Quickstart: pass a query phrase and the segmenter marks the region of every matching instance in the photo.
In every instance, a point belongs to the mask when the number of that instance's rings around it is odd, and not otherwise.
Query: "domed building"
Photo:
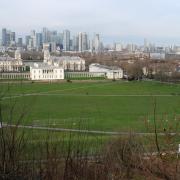
[[[0,72],[21,72],[25,70],[25,65],[24,67],[23,62],[21,58],[21,53],[19,49],[18,48],[15,52],[15,57],[13,58],[7,55],[1,56],[0,59]]]

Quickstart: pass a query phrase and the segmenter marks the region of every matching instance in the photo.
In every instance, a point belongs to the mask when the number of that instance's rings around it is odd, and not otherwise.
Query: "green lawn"
[[[2,102],[4,121],[11,119],[9,111],[13,103],[15,106],[13,120],[17,120],[18,116],[24,111],[23,106],[27,111],[25,120],[20,123],[27,124],[31,124],[43,126],[84,129],[112,131],[145,131],[144,124],[144,120],[147,119],[151,123],[153,119],[154,95],[157,103],[157,118],[166,118],[167,121],[173,121],[173,116],[180,117],[180,85],[171,85],[154,82],[122,82],[103,81],[99,82],[93,82],[53,83],[18,83],[10,84],[8,88],[6,84],[0,84],[0,89],[4,96]]]

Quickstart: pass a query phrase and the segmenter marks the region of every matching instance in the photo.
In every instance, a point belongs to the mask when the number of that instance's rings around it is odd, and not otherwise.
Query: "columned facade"
[[[23,79],[30,80],[30,73],[0,73],[0,79],[3,80],[3,79],[6,80],[15,79],[13,80]]]

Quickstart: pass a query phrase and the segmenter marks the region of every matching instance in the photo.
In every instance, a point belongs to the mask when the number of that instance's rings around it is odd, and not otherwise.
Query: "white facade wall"
[[[89,67],[89,72],[94,73],[92,72],[97,73],[101,73],[99,72],[104,73],[106,73],[106,77],[109,79],[122,79],[123,77],[123,70],[121,68],[115,69],[111,69],[110,67],[102,66],[98,64],[91,64]]]
[[[0,72],[18,72],[23,68],[23,64],[22,61],[19,61],[14,59],[12,60],[0,60]]]
[[[31,80],[63,80],[64,78],[64,70],[63,68],[59,68],[53,67],[49,68],[47,64],[47,67],[30,67],[30,76]]]
[[[76,56],[74,60],[72,57],[66,58],[68,57],[63,58],[63,57],[61,58],[57,61],[59,65],[59,66],[64,68],[64,70],[69,71],[85,71],[86,67],[85,66],[85,60],[80,58],[76,59]]]

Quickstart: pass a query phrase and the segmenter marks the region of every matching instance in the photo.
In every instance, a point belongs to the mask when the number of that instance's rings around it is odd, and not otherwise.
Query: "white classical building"
[[[49,52],[49,45],[50,47],[49,43],[44,43],[43,46],[44,58],[44,62],[49,64],[50,65],[58,66],[60,67],[64,67],[62,68],[66,71],[77,71],[75,72],[80,71],[85,71],[86,67],[85,66],[85,60],[79,57],[74,56],[70,57],[72,56],[63,56],[59,57],[55,56],[51,56]]]
[[[44,60],[44,61],[40,63],[35,63],[32,65],[30,65],[30,78],[33,80],[59,80],[64,79],[64,71],[85,71],[85,60],[79,57],[62,56],[62,57],[51,56],[49,50],[49,45],[50,44],[47,43],[43,44]]]
[[[89,67],[89,72],[92,73],[105,73],[106,77],[109,79],[122,79],[123,77],[123,69],[122,69],[118,67],[111,67],[103,65],[97,64],[91,64]]]
[[[48,64],[43,62],[44,63],[34,63],[33,66],[30,67],[30,79],[33,80],[60,80],[64,79],[64,69],[60,67],[58,67],[51,65]]]
[[[8,56],[4,56],[0,57],[0,72],[20,72],[24,71],[25,67],[23,66],[23,62],[21,58],[21,54],[20,50],[16,50],[15,53],[15,58],[12,58]]]
[[[58,64],[58,66],[62,66],[63,67],[65,71],[85,71],[86,67],[85,66],[85,60],[79,57],[73,56],[72,57],[68,56],[63,56],[61,57],[51,57],[51,58],[55,64]]]

